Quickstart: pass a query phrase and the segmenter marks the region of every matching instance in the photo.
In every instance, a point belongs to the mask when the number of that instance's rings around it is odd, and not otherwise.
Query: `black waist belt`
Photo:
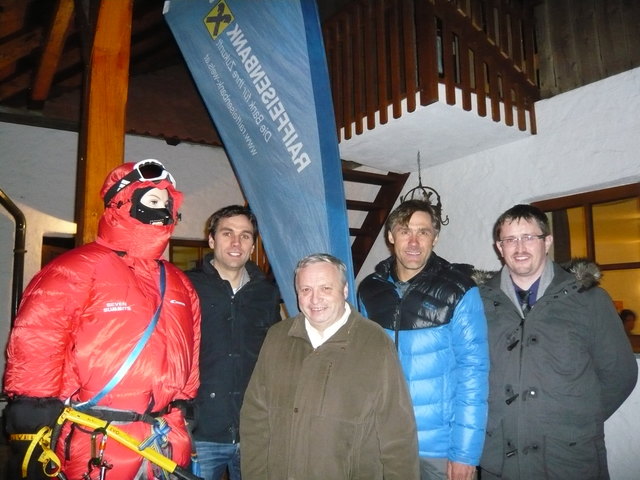
[[[110,422],[117,422],[128,423],[141,421],[150,424],[154,424],[156,418],[168,413],[169,407],[157,412],[141,413],[125,410],[113,410],[97,408],[91,408],[85,411],[84,413],[101,419]]]

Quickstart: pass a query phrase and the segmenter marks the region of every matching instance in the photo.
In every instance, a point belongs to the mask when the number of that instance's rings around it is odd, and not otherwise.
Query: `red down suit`
[[[158,183],[137,182],[117,193],[99,221],[97,240],[57,257],[35,276],[25,291],[8,344],[4,389],[10,397],[22,396],[41,398],[51,397],[78,402],[89,400],[107,384],[125,361],[149,324],[160,302],[159,262],[163,262],[166,272],[166,289],[158,322],[147,343],[122,380],[98,403],[99,407],[139,412],[162,412],[171,429],[168,438],[171,444],[173,460],[183,467],[189,464],[191,445],[181,410],[169,406],[173,400],[194,398],[199,384],[198,363],[200,339],[200,309],[196,294],[188,279],[177,267],[160,259],[175,225],[146,225],[129,216],[131,197],[136,188],[165,187],[170,193],[172,216],[176,218],[182,196],[166,178]],[[91,432],[66,425],[56,446],[56,452],[62,461],[62,470],[69,479],[82,478],[91,454]],[[106,443],[104,457],[113,467],[107,474],[112,479],[133,479],[143,463],[141,456],[111,440]],[[151,425],[138,421],[115,426],[141,441],[149,436]],[[116,181],[133,168],[129,162],[114,170],[105,183],[101,195]]]

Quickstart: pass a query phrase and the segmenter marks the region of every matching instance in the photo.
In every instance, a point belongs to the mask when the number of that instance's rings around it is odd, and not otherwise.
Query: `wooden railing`
[[[522,0],[355,0],[337,14],[323,22],[323,33],[332,88],[333,99],[339,139],[348,139],[376,126],[376,117],[381,125],[387,123],[390,109],[394,119],[402,115],[402,102],[406,101],[406,112],[415,111],[417,100],[423,107],[439,100],[439,83],[444,84],[446,103],[454,106],[458,100],[466,111],[475,108],[479,116],[486,116],[489,109],[492,120],[514,126],[514,109],[519,130],[536,133],[534,103],[540,96],[536,85],[535,54],[532,7]]]

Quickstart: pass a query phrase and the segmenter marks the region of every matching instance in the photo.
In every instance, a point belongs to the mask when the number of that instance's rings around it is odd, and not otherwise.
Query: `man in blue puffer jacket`
[[[475,478],[483,446],[487,416],[488,376],[489,364],[486,320],[478,288],[470,277],[471,267],[450,263],[431,252],[438,239],[441,221],[439,216],[427,201],[409,200],[402,203],[390,215],[385,224],[385,235],[394,255],[377,265],[375,271],[361,282],[358,293],[360,307],[364,315],[380,324],[394,339],[412,398],[418,431],[421,479],[468,480]]]

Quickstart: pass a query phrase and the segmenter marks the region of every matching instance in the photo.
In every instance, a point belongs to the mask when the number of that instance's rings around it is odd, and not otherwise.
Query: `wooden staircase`
[[[345,182],[362,183],[369,185],[376,185],[380,187],[373,202],[347,199],[347,211],[353,210],[367,213],[359,228],[349,228],[349,233],[354,239],[351,245],[351,255],[353,262],[353,273],[356,277],[383,227],[409,176],[409,173],[391,173],[383,174],[354,170],[350,163],[342,161],[342,177]],[[269,260],[262,244],[262,239],[258,236],[251,258],[265,274],[269,274],[270,270]]]
[[[401,192],[410,173],[401,174],[393,173],[381,174],[357,170],[353,169],[353,163],[343,161],[342,172],[344,181],[380,186],[375,198],[372,202],[353,199],[346,199],[347,210],[366,212],[366,215],[359,228],[349,228],[349,233],[354,239],[351,245],[354,275],[356,277],[383,227],[386,220]],[[250,259],[262,269],[265,274],[269,274],[270,270],[269,261],[259,236]]]
[[[356,170],[345,166],[344,161],[342,171],[344,181],[372,185],[376,185],[380,187],[376,196],[372,202],[348,199],[346,201],[347,210],[367,212],[366,216],[359,228],[350,228],[349,232],[354,239],[351,247],[354,273],[356,277],[385,223],[387,217],[391,211],[407,180],[409,173],[401,174],[394,173],[380,174]]]

